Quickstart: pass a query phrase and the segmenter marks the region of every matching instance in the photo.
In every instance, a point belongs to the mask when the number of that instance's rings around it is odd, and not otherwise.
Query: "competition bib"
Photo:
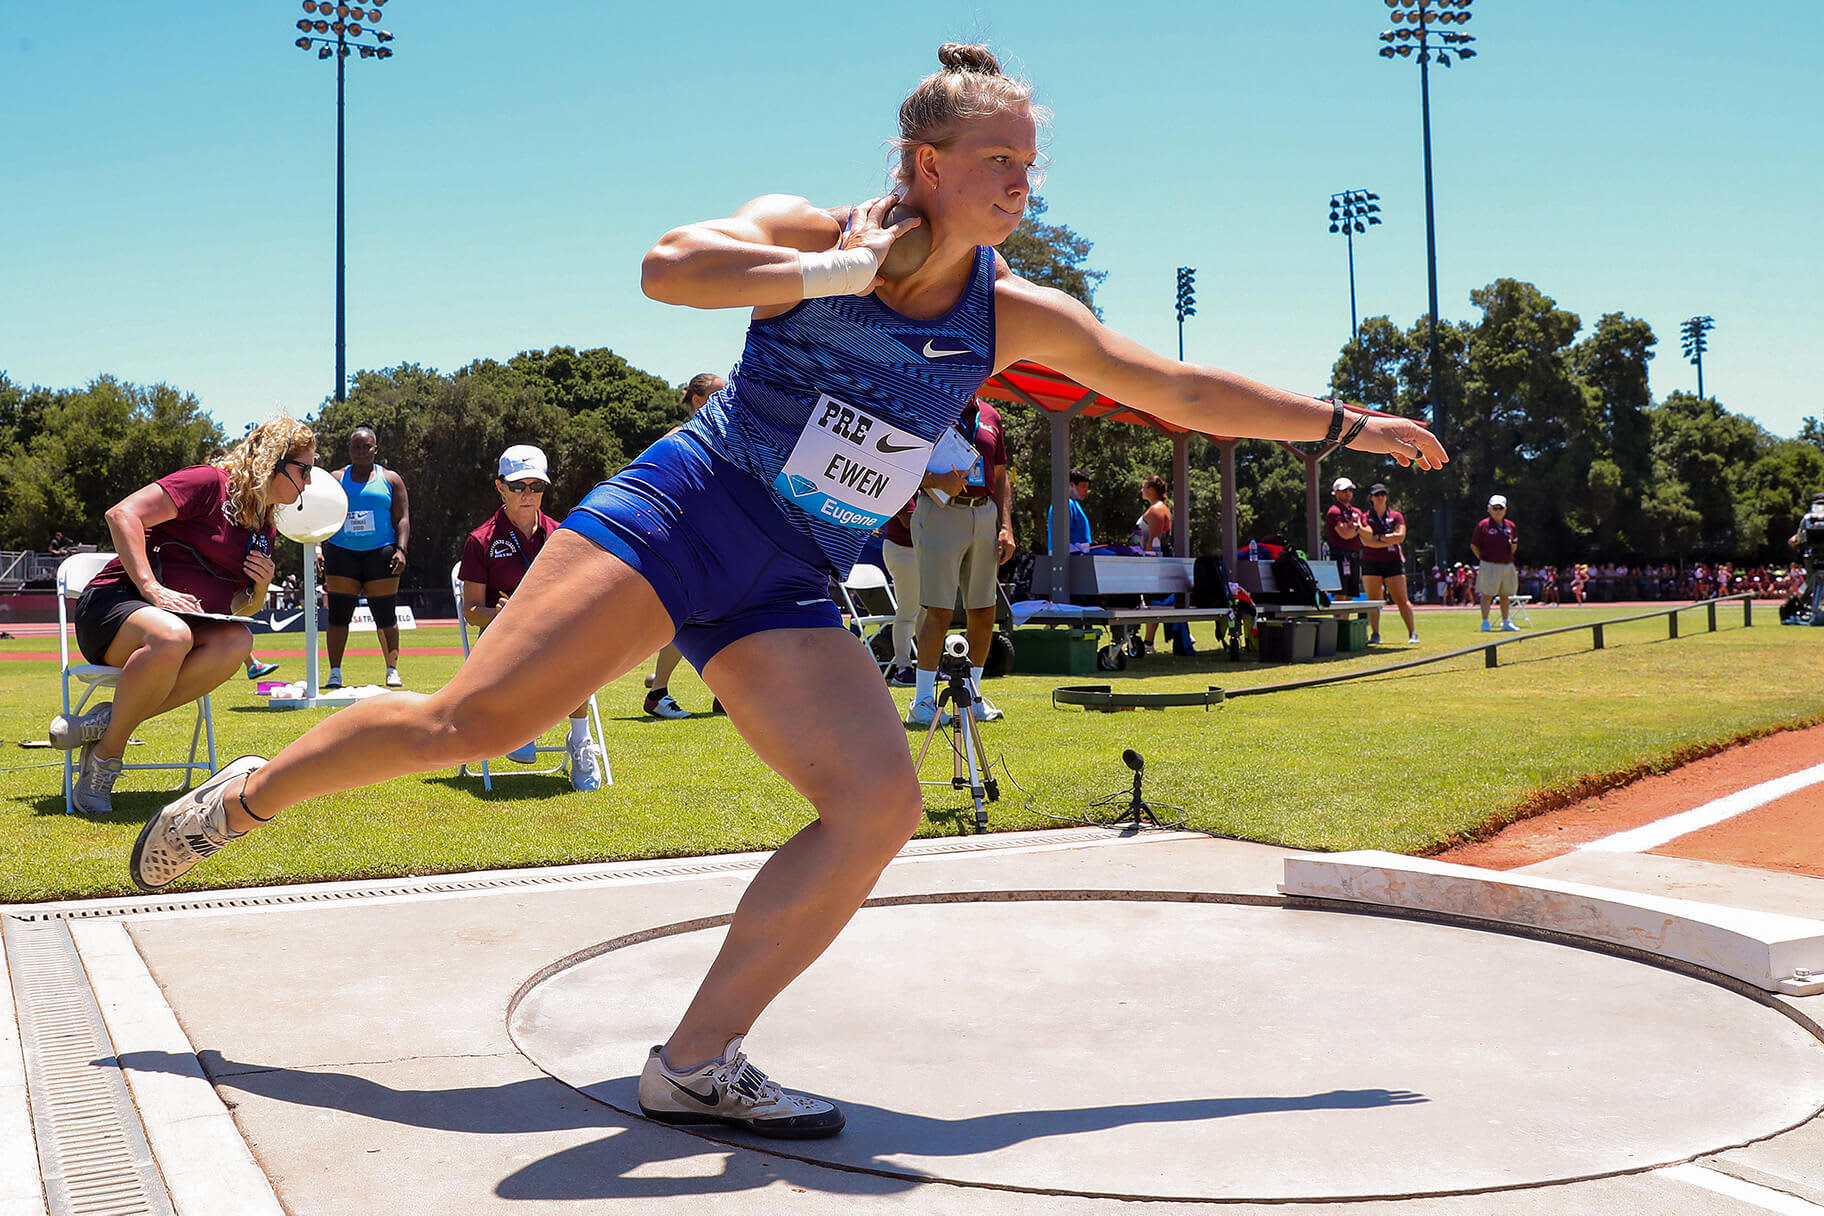
[[[912,433],[827,395],[821,395],[793,450],[774,482],[775,493],[798,510],[845,528],[869,531],[890,519],[917,492],[933,445]]]
[[[345,529],[350,535],[371,534],[375,531],[374,513],[370,510],[350,511],[346,518]]]

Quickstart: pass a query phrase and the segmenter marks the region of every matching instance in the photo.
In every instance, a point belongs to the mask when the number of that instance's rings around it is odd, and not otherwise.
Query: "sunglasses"
[[[517,494],[543,494],[550,488],[548,483],[542,482],[528,482],[514,483],[508,482],[507,487],[508,491]]]

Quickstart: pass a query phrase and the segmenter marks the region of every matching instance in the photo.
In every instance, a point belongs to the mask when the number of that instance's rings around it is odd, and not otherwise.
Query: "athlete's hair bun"
[[[938,49],[938,57],[945,70],[951,72],[970,72],[992,76],[1003,75],[997,58],[987,46],[978,44],[945,43]]]

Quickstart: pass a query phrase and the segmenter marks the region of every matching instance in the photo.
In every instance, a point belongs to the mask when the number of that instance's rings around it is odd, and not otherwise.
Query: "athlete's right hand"
[[[156,582],[146,593],[147,601],[156,607],[169,612],[203,612],[200,602],[190,595],[176,592]]]
[[[921,223],[921,217],[911,216],[890,227],[884,226],[887,214],[902,201],[896,193],[872,199],[854,208],[850,225],[841,238],[838,249],[867,248],[875,257],[877,267],[884,264],[889,250],[900,235]],[[878,273],[866,290],[858,294],[869,294],[883,282]]]

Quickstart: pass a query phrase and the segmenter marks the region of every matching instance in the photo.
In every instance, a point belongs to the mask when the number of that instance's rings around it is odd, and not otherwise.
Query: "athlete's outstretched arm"
[[[1332,405],[1303,395],[1273,388],[1222,369],[1176,362],[1104,326],[1084,305],[1062,292],[1040,287],[1008,273],[997,279],[998,361],[1004,366],[1020,359],[1035,359],[1088,386],[1167,420],[1204,433],[1233,437],[1316,441],[1324,439],[1333,418]],[[1372,416],[1349,446],[1356,450],[1389,454],[1402,465],[1440,468],[1449,458],[1431,432],[1408,419]],[[1356,410],[1347,411],[1345,433],[1360,418]]]
[[[802,198],[772,194],[752,200],[730,217],[685,225],[667,232],[645,256],[642,267],[642,290],[657,301],[701,308],[763,307],[795,304],[809,295],[838,294],[837,287],[849,294],[863,294],[879,282],[874,273],[895,238],[919,221],[907,219],[888,229],[881,222],[896,200],[892,195],[857,205],[847,228],[839,217],[848,217],[851,209],[821,210]]]

